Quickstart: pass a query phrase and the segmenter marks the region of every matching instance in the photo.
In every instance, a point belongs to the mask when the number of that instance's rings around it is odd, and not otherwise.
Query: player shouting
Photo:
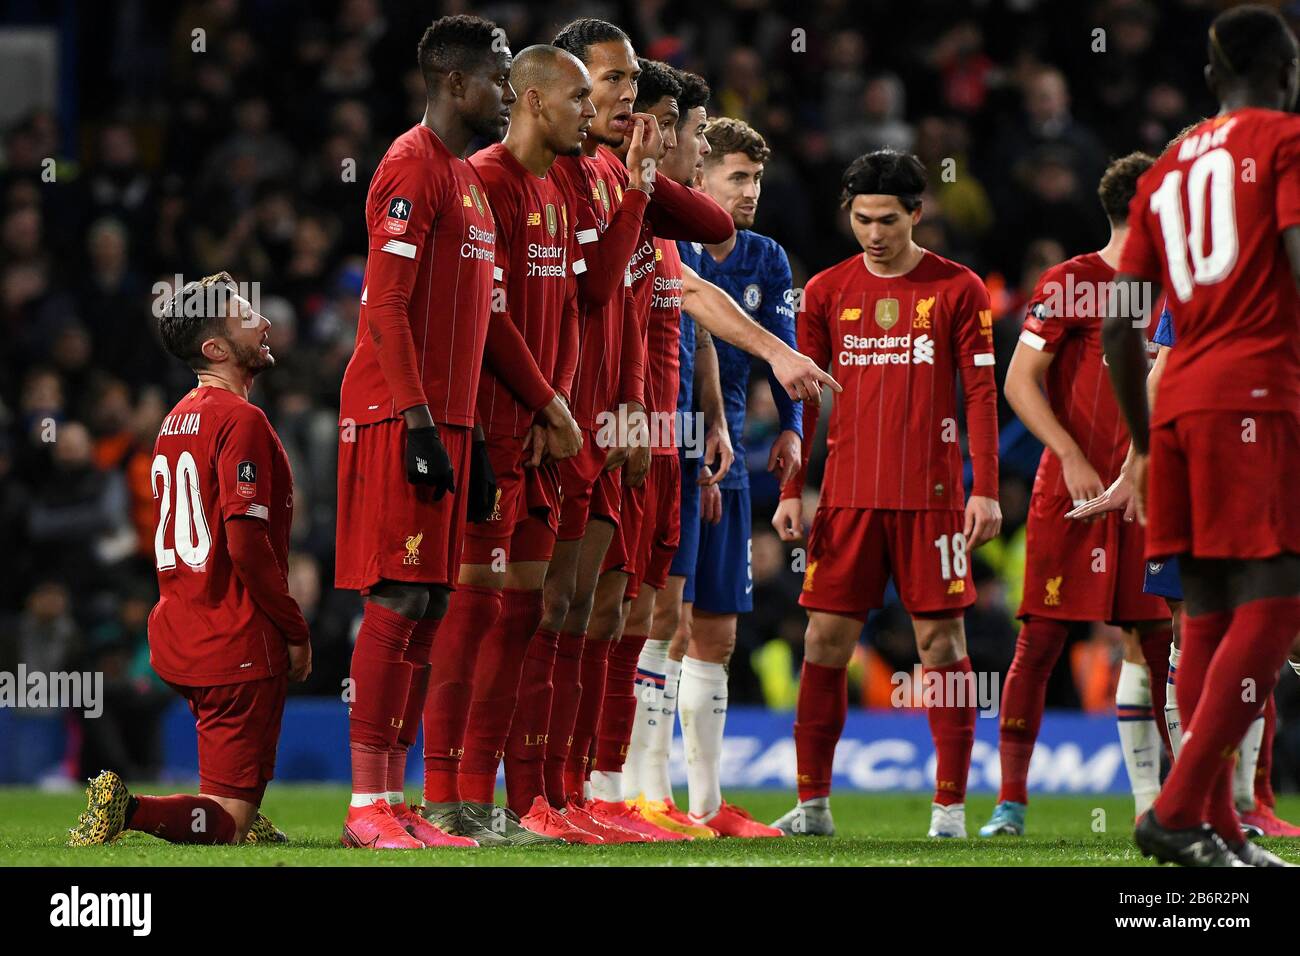
[[[126,828],[182,844],[240,844],[255,826],[256,839],[284,839],[257,811],[273,772],[288,680],[304,681],[312,668],[307,624],[287,585],[289,531],[292,519],[293,485],[288,459],[265,414],[247,400],[255,376],[276,364],[267,342],[270,323],[242,297],[230,275],[224,272],[184,285],[167,304],[159,325],[164,346],[196,372],[199,383],[165,417],[155,444],[150,477],[157,505],[155,551],[160,597],[147,622],[151,666],[188,703],[197,723],[199,795],[133,796],[116,773],[105,770],[89,783],[87,808],[70,834],[71,847],[109,843]]]
[[[1138,517],[1147,523],[1147,558],[1178,556],[1186,601],[1176,690],[1184,727],[1180,753],[1152,808],[1138,823],[1135,838],[1144,855],[1189,866],[1286,864],[1241,836],[1232,801],[1231,770],[1236,748],[1272,690],[1300,623],[1300,505],[1289,484],[1300,461],[1300,342],[1294,332],[1300,306],[1300,118],[1288,114],[1300,85],[1296,37],[1275,10],[1243,5],[1217,16],[1209,31],[1207,80],[1222,108],[1163,154],[1139,184],[1117,281],[1130,306],[1111,310],[1102,326],[1105,357],[1135,448],[1132,470]],[[1141,281],[1168,289],[1179,330],[1148,422],[1143,327],[1151,318],[1137,297]]]
[[[406,805],[403,793],[406,761],[430,687],[432,701],[467,693],[461,681],[463,650],[454,639],[433,641],[458,575],[465,521],[488,518],[496,495],[485,443],[471,436],[493,291],[495,225],[481,178],[462,156],[473,137],[500,138],[514,97],[509,84],[510,52],[495,24],[475,17],[455,16],[435,20],[418,43],[418,61],[429,93],[423,120],[394,141],[375,171],[367,197],[369,250],[355,350],[344,374],[341,392],[336,586],[361,591],[367,600],[351,663],[350,740],[354,789],[342,836],[345,846],[412,849],[433,845],[473,845],[473,839],[448,835]],[[452,709],[425,712],[425,754],[436,756],[464,731]],[[562,401],[548,405],[556,431],[565,428]],[[530,360],[526,349],[517,350],[508,366]]]
[[[1159,738],[1152,694],[1163,692],[1171,633],[1170,615],[1162,600],[1142,592],[1144,531],[1115,513],[1089,524],[1065,519],[1067,511],[1096,495],[1117,476],[1130,443],[1100,357],[1101,300],[1109,293],[1128,229],[1126,224],[1138,177],[1154,163],[1150,156],[1136,152],[1110,163],[1097,190],[1112,230],[1105,247],[1045,270],[1027,305],[1028,314],[1007,374],[1005,393],[1018,418],[1045,444],[1030,502],[1027,534],[1024,597],[1018,616],[1024,621],[1002,693],[999,746],[1002,773],[999,800],[981,836],[1024,834],[1029,763],[1042,718],[1047,681],[1066,642],[1069,621],[1105,621],[1124,628],[1126,653],[1117,689],[1118,730],[1139,816],[1146,811],[1159,788]]]
[[[857,158],[843,174],[843,200],[862,253],[812,277],[806,289],[798,329],[800,350],[848,380],[831,413],[824,483],[810,536],[801,603],[810,612],[795,726],[799,804],[775,824],[786,832],[804,835],[834,833],[829,804],[832,759],[847,711],[846,669],[869,609],[880,607],[891,574],[912,623],[925,675],[945,688],[940,705],[927,708],[937,756],[936,783],[929,836],[965,837],[964,798],[977,710],[966,649],[962,613],[975,600],[969,553],[999,532],[996,406],[991,316],[987,291],[973,272],[916,245],[911,232],[921,216],[926,172],[917,157],[883,149]],[[802,496],[807,460],[801,472],[784,486],[773,524],[784,541],[802,536]],[[960,450],[957,439],[955,380],[960,372],[975,483],[963,511]],[[803,435],[815,435],[816,406],[805,405]]]

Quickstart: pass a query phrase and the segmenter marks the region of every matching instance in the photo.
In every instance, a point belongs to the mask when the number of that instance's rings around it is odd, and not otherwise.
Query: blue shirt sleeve
[[[779,244],[773,242],[763,272],[764,292],[758,315],[761,324],[793,349],[797,349],[791,270],[786,253]],[[779,415],[781,429],[793,431],[802,438],[802,403],[791,398],[769,367],[768,379]]]
[[[1157,327],[1153,340],[1157,345],[1169,347],[1173,347],[1175,343],[1175,336],[1172,313],[1166,304],[1159,318]]]

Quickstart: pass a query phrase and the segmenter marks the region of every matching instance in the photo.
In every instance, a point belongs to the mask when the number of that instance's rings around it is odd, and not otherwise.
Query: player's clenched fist
[[[311,646],[309,642],[294,644],[287,644],[290,663],[289,674],[289,681],[299,683],[305,681],[312,671],[312,655]]]
[[[406,429],[406,468],[408,481],[412,484],[435,488],[434,499],[439,500],[449,491],[454,491],[454,471],[446,449],[441,441],[436,424]]]
[[[495,509],[497,490],[496,478],[489,457],[486,439],[477,436],[472,442],[470,472],[470,481],[467,497],[467,519],[472,522],[482,523],[487,521]]]
[[[771,521],[773,527],[782,541],[791,542],[799,540],[803,537],[803,516],[802,500],[798,498],[787,498],[780,501]]]
[[[821,368],[810,357],[787,347],[777,358],[770,363],[773,373],[792,399],[821,403],[821,387],[828,386],[838,392],[843,390],[838,382]]]

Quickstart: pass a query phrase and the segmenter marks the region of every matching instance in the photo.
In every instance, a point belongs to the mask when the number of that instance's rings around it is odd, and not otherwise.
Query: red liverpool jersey
[[[1300,302],[1280,235],[1286,228],[1300,225],[1300,116],[1250,107],[1205,120],[1164,153],[1141,178],[1130,206],[1128,234],[1119,272],[1161,282],[1176,320],[1177,341],[1161,379],[1152,424],[1162,424],[1185,412],[1210,409],[1251,411],[1282,410],[1300,414]]]
[[[284,636],[254,601],[236,573],[227,548],[225,521],[244,517],[267,522],[277,564],[285,575],[294,497],[291,472],[283,447],[261,409],[221,387],[198,387],[190,391],[164,419],[154,449],[151,476],[155,505],[154,549],[161,598],[150,614],[148,628],[151,662],[156,672],[167,681],[187,686],[212,686],[274,677],[288,669]]]
[[[398,416],[407,409],[427,402],[435,422],[467,427],[474,424],[476,400],[492,294],[496,228],[481,179],[469,163],[453,155],[430,129],[421,123],[395,139],[376,170],[367,197],[368,257],[354,354],[343,376],[339,419],[362,425]]]
[[[1100,333],[1102,311],[1113,286],[1115,272],[1095,251],[1069,260],[1044,271],[1028,303],[1028,314],[1018,341],[1054,356],[1046,376],[1046,392],[1053,413],[1077,444],[1105,486],[1118,476],[1130,439],[1103,362]],[[1043,449],[1033,491],[1037,494],[1069,497],[1059,457],[1048,448]]]
[[[573,381],[572,409],[575,419],[581,427],[594,428],[596,415],[613,408],[617,392],[621,355],[624,296],[620,290],[608,298],[602,307],[581,309],[581,337],[577,369]],[[572,208],[586,207],[586,222],[594,216],[596,232],[603,234],[622,200],[626,172],[613,154],[606,150],[598,150],[596,156],[559,157],[551,170],[556,183],[563,188]],[[580,228],[579,241],[599,238],[582,234],[588,231]],[[626,262],[621,267],[626,273]]]
[[[906,276],[875,277],[860,254],[814,276],[807,284],[797,327],[799,348],[838,379],[844,391],[835,397],[828,430],[828,453],[820,499],[823,506],[906,510],[961,509],[964,505],[956,413],[956,381],[959,370],[975,379],[990,376],[994,360],[990,303],[984,284],[967,268],[927,251]],[[996,498],[996,431],[991,436],[993,447],[977,450],[975,494]],[[784,486],[783,497],[799,493],[802,476]],[[967,409],[968,423],[978,414],[987,419],[989,408]],[[981,394],[981,401],[997,402],[992,388]]]
[[[646,388],[647,408],[662,423],[673,422],[677,406],[679,383],[679,349],[683,275],[682,265],[675,241],[656,239],[654,243],[656,266],[653,278],[648,327],[646,362]],[[675,432],[665,433],[661,428],[652,454],[676,454]]]
[[[567,333],[562,324],[578,320],[568,309],[574,283],[571,268],[575,245],[566,197],[550,176],[539,178],[522,166],[503,144],[495,144],[473,155],[469,161],[481,177],[491,199],[498,235],[497,284],[504,292],[505,315],[494,312],[490,321],[511,321],[516,325],[543,376],[556,387],[557,360]],[[518,436],[525,434],[533,418],[508,385],[486,367],[479,383],[478,406],[481,422],[488,433]]]

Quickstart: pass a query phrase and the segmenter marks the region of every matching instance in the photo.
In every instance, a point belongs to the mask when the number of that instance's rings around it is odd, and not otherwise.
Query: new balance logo
[[[913,341],[912,360],[914,364],[934,364],[935,342],[926,334],[921,334]]]
[[[420,474],[428,474],[427,460],[417,456],[416,461],[417,469]]]

